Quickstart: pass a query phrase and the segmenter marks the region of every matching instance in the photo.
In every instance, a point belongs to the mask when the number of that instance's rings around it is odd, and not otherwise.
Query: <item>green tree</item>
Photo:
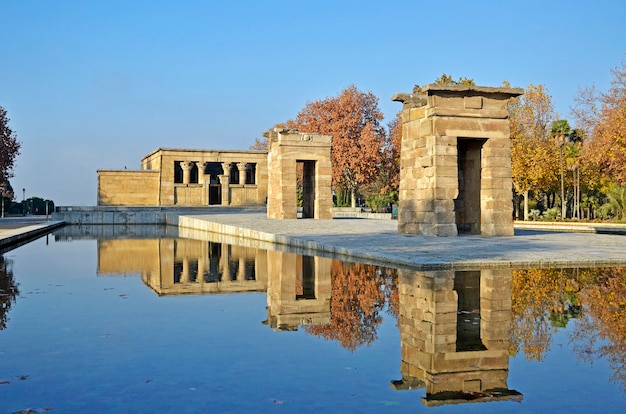
[[[15,159],[20,152],[19,151],[21,144],[17,139],[17,135],[9,126],[10,119],[7,116],[7,111],[0,105],[0,182],[5,183],[9,178],[13,177],[13,171]]]

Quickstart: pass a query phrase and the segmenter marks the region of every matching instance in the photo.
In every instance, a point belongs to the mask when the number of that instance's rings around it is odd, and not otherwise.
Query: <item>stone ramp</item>
[[[421,269],[474,269],[490,267],[588,267],[626,265],[626,237],[618,234],[592,234],[523,230],[516,230],[515,236],[490,237],[467,235],[452,237],[433,237],[398,233],[396,220],[350,219],[318,220],[305,219],[273,220],[260,213],[242,214],[194,215],[171,217],[169,223],[188,229],[222,234],[242,239],[246,239],[292,247],[313,254],[329,255],[391,266]]]

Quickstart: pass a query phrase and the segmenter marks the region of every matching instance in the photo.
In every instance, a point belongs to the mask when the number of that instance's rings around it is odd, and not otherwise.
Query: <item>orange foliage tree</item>
[[[352,85],[342,91],[338,96],[308,103],[298,114],[295,120],[290,120],[285,123],[285,127],[298,129],[303,132],[319,133],[333,136],[331,158],[333,169],[333,186],[347,191],[351,196],[351,205],[356,207],[356,197],[359,187],[370,184],[377,178],[383,162],[383,147],[385,140],[385,132],[381,124],[383,114],[378,107],[378,98],[370,92],[366,93],[358,90],[356,86]]]
[[[593,165],[596,170],[600,171],[605,179],[609,181],[615,181],[622,186],[626,186],[626,60],[621,66],[612,70],[613,78],[608,92],[598,95],[594,89],[587,89],[580,93],[578,101],[579,105],[574,112],[583,125],[587,127],[588,143],[584,151],[585,160]]]

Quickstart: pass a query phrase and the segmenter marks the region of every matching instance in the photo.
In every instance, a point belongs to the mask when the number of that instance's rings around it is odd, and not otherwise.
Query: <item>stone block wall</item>
[[[97,205],[102,206],[154,206],[158,204],[159,184],[159,175],[158,171],[140,171],[118,170],[98,170],[98,196]]]

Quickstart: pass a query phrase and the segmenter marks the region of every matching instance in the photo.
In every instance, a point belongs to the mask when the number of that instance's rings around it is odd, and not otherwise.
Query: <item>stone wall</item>
[[[512,206],[512,185],[509,124],[507,104],[510,98],[524,93],[520,88],[495,88],[471,86],[428,85],[421,89],[421,95],[397,94],[392,99],[403,103],[401,163],[398,216],[398,232],[437,236],[454,236],[461,232],[486,235],[513,235]]]
[[[140,171],[118,170],[98,170],[98,194],[97,205],[104,205],[135,206],[153,206],[158,204],[159,184],[159,175],[158,171]]]

